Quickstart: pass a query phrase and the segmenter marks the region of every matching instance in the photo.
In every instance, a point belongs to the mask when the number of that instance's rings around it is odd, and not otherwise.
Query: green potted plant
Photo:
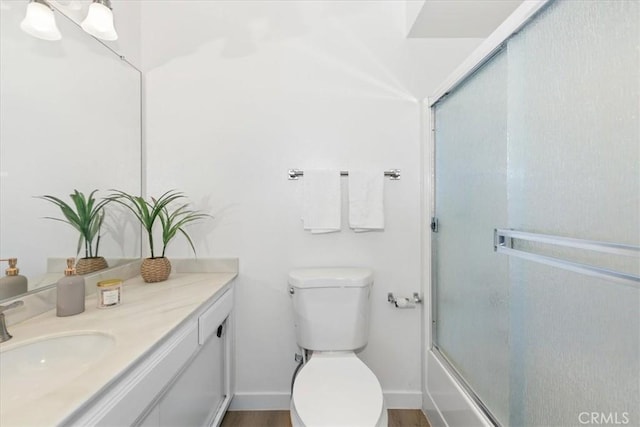
[[[87,196],[75,189],[70,196],[73,204],[69,204],[62,200],[54,196],[48,195],[38,197],[54,204],[60,208],[65,219],[50,217],[45,218],[63,222],[69,224],[80,233],[77,246],[77,254],[79,254],[84,246],[85,257],[79,258],[76,264],[76,270],[77,274],[86,274],[103,269],[108,267],[106,260],[102,257],[98,255],[100,239],[100,231],[105,217],[104,208],[110,200],[105,199],[97,201],[94,195],[99,190],[94,190]]]
[[[150,257],[144,259],[141,266],[141,274],[145,282],[150,283],[163,281],[167,279],[171,271],[170,261],[164,256],[168,244],[179,233],[184,236],[195,254],[196,250],[191,238],[184,228],[188,224],[201,220],[211,215],[195,210],[191,210],[188,203],[179,203],[187,197],[182,193],[175,190],[169,190],[156,199],[151,197],[150,202],[139,196],[134,196],[119,190],[112,190],[109,200],[116,202],[129,209],[140,222],[148,237]],[[154,235],[154,227],[158,222],[160,225],[162,234],[162,249],[160,253],[155,250]]]

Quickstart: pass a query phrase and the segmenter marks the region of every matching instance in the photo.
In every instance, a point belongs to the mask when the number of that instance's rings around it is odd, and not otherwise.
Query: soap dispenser
[[[17,267],[17,258],[2,259],[1,261],[8,261],[9,267],[5,271],[5,277],[0,278],[0,300],[13,297],[27,292],[28,288],[27,279],[25,276],[19,275],[19,270]]]
[[[56,286],[57,292],[57,296],[56,305],[57,309],[56,316],[63,317],[75,315],[81,313],[85,310],[85,282],[83,276],[77,275],[74,266],[75,258],[67,258],[67,267],[64,272],[65,276],[58,281]]]

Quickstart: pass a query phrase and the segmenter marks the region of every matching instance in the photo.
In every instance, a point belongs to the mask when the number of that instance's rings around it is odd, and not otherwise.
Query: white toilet
[[[302,367],[295,379],[291,402],[291,419],[294,427],[385,427],[389,424],[380,383],[372,371],[356,356],[355,351],[364,347],[368,341],[370,294],[373,279],[372,270],[361,268],[310,268],[291,271],[288,282],[294,310],[297,343],[303,349],[310,351],[311,356]]]

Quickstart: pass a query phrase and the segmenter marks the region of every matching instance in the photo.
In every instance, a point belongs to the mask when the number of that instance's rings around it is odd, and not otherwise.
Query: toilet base
[[[292,423],[292,427],[314,427],[312,426],[305,426],[301,419],[300,420],[292,400],[290,403],[290,418]],[[383,402],[383,408],[381,416],[378,422],[375,427],[388,427],[388,411],[386,406]],[[358,425],[353,427],[359,427]]]

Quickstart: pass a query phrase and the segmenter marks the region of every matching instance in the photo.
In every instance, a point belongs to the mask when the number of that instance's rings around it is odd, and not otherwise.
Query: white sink
[[[115,340],[113,336],[98,332],[89,331],[42,337],[32,341],[18,344],[14,346],[5,345],[0,353],[0,407],[7,403],[25,399],[34,399],[55,391],[59,387],[91,369],[115,347]]]

